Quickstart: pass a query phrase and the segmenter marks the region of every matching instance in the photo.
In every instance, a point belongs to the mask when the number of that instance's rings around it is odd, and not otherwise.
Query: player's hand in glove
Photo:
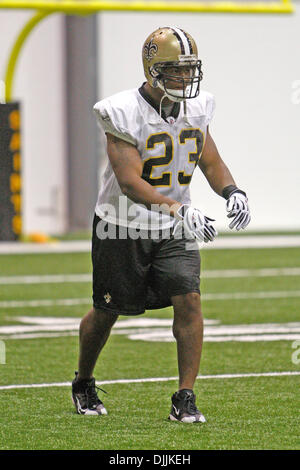
[[[237,232],[241,229],[245,229],[251,220],[250,211],[247,198],[246,193],[236,188],[236,189],[231,192],[228,197],[226,204],[226,209],[228,213],[227,217],[232,219],[229,225],[229,228],[232,229],[236,228]]]
[[[188,233],[195,239],[202,242],[202,241],[206,242],[213,241],[216,236],[217,236],[217,232],[212,223],[214,220],[204,215],[199,209],[191,207],[191,206],[184,204],[178,209],[176,218],[182,222],[177,223],[173,235],[177,230],[177,228],[183,224]]]

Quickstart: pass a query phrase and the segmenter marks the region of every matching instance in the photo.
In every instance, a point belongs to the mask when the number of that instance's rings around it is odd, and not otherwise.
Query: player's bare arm
[[[143,163],[137,148],[133,145],[107,132],[107,151],[109,159],[123,194],[136,203],[143,204],[150,210],[152,205],[156,205],[163,206],[169,215],[174,216],[181,205],[179,202],[160,193],[146,181],[142,177],[143,167]]]
[[[200,168],[213,190],[218,194],[227,200],[226,209],[228,213],[227,217],[232,219],[229,228],[238,230],[246,228],[251,219],[246,193],[238,188],[228,168],[225,164],[220,156],[215,143],[209,132],[209,129],[207,129],[206,143],[205,144],[202,156],[198,164]]]
[[[225,164],[220,156],[216,145],[212,137],[209,132],[209,129],[207,129],[207,133],[206,140],[202,155],[200,159],[198,164],[200,168],[213,190],[218,194],[222,196],[223,189],[230,185],[236,185],[234,180],[228,168]]]

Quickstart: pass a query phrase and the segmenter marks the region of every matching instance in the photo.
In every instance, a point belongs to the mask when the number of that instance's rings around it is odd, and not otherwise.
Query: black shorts
[[[158,239],[145,239],[139,238],[134,240],[123,235],[128,230],[122,226],[123,234],[121,239],[119,235],[117,225],[117,239],[99,239],[96,233],[97,223],[102,220],[96,214],[93,223],[92,251],[93,273],[93,304],[95,309],[104,309],[120,315],[140,315],[147,309],[159,309],[172,305],[171,296],[181,295],[193,292],[200,293],[200,255],[198,249],[186,250],[187,239],[175,239],[171,237],[164,239],[160,232]]]

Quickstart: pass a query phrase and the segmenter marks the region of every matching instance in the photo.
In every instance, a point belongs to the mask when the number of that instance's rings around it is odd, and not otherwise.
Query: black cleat
[[[195,403],[196,397],[192,390],[187,389],[183,389],[173,394],[172,399],[172,404],[171,411],[169,417],[170,421],[179,421],[185,423],[197,423],[195,422],[205,423],[206,421],[204,416],[197,408]]]
[[[107,411],[104,406],[102,402],[98,397],[96,389],[100,390],[106,393],[105,391],[95,385],[95,378],[88,380],[77,380],[78,372],[75,372],[75,378],[72,382],[72,400],[78,414],[87,415],[107,415]]]

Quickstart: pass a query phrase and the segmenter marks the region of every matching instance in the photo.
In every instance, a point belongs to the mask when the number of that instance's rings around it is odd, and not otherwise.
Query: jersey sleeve
[[[209,125],[209,124],[213,118],[215,111],[215,106],[216,108],[214,96],[212,94],[208,93],[207,92],[206,105],[206,115],[207,125]]]
[[[104,100],[95,104],[93,109],[96,115],[98,123],[101,127],[105,133],[109,133],[113,135],[134,145],[138,144],[137,143],[135,138],[129,130],[126,118],[126,113],[124,110],[111,106],[108,100]]]

